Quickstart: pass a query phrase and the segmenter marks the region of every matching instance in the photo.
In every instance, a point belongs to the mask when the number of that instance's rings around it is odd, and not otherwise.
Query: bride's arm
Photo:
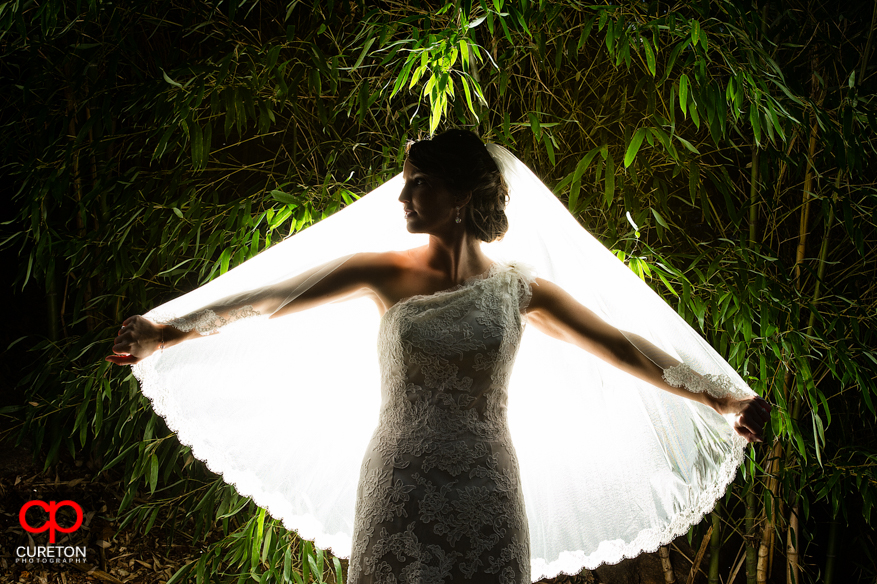
[[[130,317],[124,321],[112,348],[113,354],[105,359],[119,365],[135,364],[158,350],[171,347],[182,342],[217,333],[224,326],[241,319],[256,316],[275,317],[354,296],[363,291],[368,292],[384,274],[386,261],[378,254],[355,254],[314,268],[284,281],[275,284],[229,296],[195,312],[164,322],[156,322],[138,315]]]
[[[576,345],[624,371],[670,393],[701,403],[722,414],[734,414],[736,431],[750,441],[760,441],[764,425],[769,419],[770,405],[760,397],[756,396],[740,399],[711,392],[706,380],[687,369],[687,378],[673,375],[678,369],[678,361],[641,337],[621,331],[605,322],[592,311],[577,301],[556,284],[539,278],[532,289],[532,296],[527,309],[529,323],[550,336]]]

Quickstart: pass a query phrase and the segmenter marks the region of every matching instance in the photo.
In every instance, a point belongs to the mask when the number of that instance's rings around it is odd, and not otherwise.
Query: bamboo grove
[[[768,440],[752,449],[725,499],[687,536],[695,547],[709,540],[708,581],[728,583],[875,581],[877,538],[872,515],[877,489],[877,336],[877,191],[875,187],[875,4],[801,1],[581,3],[575,0],[348,1],[118,2],[44,0],[0,2],[1,140],[5,215],[0,236],[23,315],[4,336],[6,358],[22,364],[13,404],[3,408],[5,437],[30,446],[49,468],[63,457],[91,459],[105,476],[123,477],[124,495],[112,517],[146,532],[158,525],[203,547],[201,557],[178,572],[173,581],[341,582],[344,564],[303,542],[195,460],[155,415],[128,371],[102,361],[120,321],[203,283],[335,211],[400,171],[406,141],[462,125],[508,147],[533,168],[586,227],[663,296],[775,407]],[[292,413],[290,448],[312,447],[295,436]]]

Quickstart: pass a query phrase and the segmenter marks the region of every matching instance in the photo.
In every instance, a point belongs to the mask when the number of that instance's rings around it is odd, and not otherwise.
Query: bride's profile
[[[653,550],[687,529],[713,507],[736,472],[748,442],[760,441],[772,409],[663,301],[583,229],[527,167],[501,147],[486,145],[471,131],[452,130],[409,146],[402,174],[335,215],[272,248],[199,289],[123,323],[107,361],[131,365],[152,405],[197,457],[303,537],[349,560],[348,583],[527,583]],[[373,367],[376,335],[379,370]],[[526,324],[544,334],[524,334]],[[292,447],[291,435],[305,446]]]

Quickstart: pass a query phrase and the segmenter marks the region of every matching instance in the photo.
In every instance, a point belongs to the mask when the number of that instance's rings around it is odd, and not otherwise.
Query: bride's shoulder
[[[354,254],[346,262],[346,269],[350,275],[380,295],[385,292],[386,287],[393,287],[397,281],[406,277],[412,272],[416,264],[416,260],[411,256],[415,249],[406,251],[364,252]]]
[[[411,267],[412,261],[412,253],[417,250],[407,250],[403,251],[365,252],[355,253],[347,262],[353,267],[365,269],[372,271],[389,272],[398,272]]]

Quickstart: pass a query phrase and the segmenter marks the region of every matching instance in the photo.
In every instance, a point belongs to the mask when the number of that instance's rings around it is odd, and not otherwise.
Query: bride
[[[441,583],[473,582],[524,583],[654,549],[689,527],[714,505],[740,463],[744,442],[760,441],[772,406],[746,389],[728,366],[666,307],[656,308],[650,292],[617,260],[601,272],[604,251],[595,248],[550,205],[533,202],[546,189],[514,157],[494,146],[490,150],[470,131],[452,130],[410,146],[401,179],[394,184],[407,232],[429,237],[422,247],[350,253],[289,275],[290,266],[308,266],[301,244],[290,261],[262,261],[261,277],[245,265],[216,280],[229,282],[180,305],[124,320],[107,361],[131,365],[155,408],[197,456],[291,528],[350,559],[348,582]],[[314,412],[282,395],[291,392],[347,396],[356,404],[364,384],[361,372],[344,382],[331,380],[352,353],[338,351],[316,339],[330,328],[330,340],[356,334],[354,316],[276,330],[274,319],[364,296],[378,306],[379,419],[364,454],[355,427],[365,415],[340,400],[328,402],[350,423],[351,435],[338,439],[325,430],[331,411],[309,426],[316,447],[324,446],[335,460],[311,469],[308,462],[271,445],[283,430],[268,422],[258,437],[246,438],[260,418],[293,422]],[[282,345],[294,337],[319,346],[301,349],[335,353],[328,368],[301,361],[314,380],[295,390],[276,386],[298,369],[276,370],[269,382],[231,380],[258,352],[245,353],[244,346],[259,343],[287,360],[300,352]],[[532,416],[544,411],[561,421],[571,408],[579,422],[572,430],[543,424],[540,431],[527,431],[536,421],[520,410],[509,424],[518,394],[507,400],[525,323],[553,338],[586,351],[570,358],[551,338],[539,357],[527,356],[530,386],[520,390]],[[531,208],[520,208],[513,229],[522,233],[540,224],[538,216],[559,217],[534,237],[544,241],[567,229],[571,240],[534,256],[538,277],[527,264],[493,259],[481,246],[502,238],[510,226],[505,210],[521,197]],[[570,290],[540,275],[572,272],[561,255],[581,248],[592,274]],[[347,227],[380,239],[388,219],[353,213],[376,193],[350,206]],[[355,484],[339,462],[354,456],[362,460]],[[354,237],[336,225],[324,238]],[[725,373],[699,376],[689,363]],[[282,247],[322,227],[318,225],[276,247]],[[518,242],[518,250],[527,257],[535,246]],[[559,368],[573,374],[566,379],[553,377]],[[668,338],[671,354],[656,347]],[[631,324],[622,330],[606,320]],[[215,336],[229,341],[208,346]],[[595,298],[592,309],[579,301]]]

